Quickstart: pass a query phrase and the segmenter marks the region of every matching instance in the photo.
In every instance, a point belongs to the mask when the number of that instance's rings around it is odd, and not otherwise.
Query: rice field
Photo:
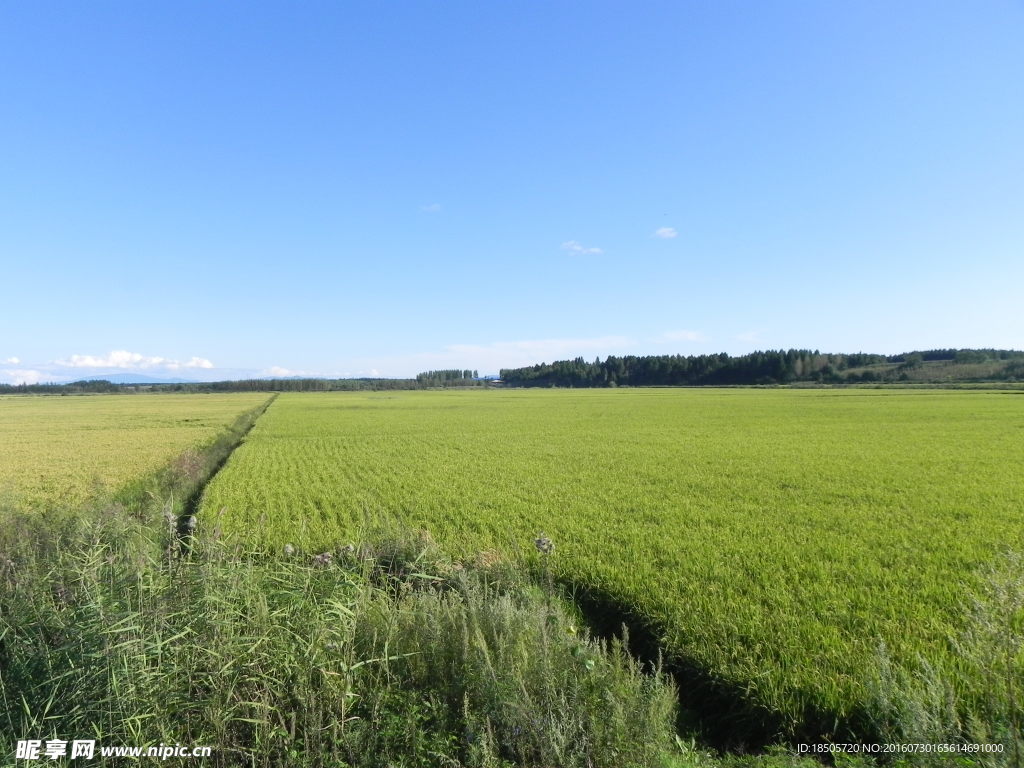
[[[201,395],[112,395],[65,397],[0,396],[0,507],[40,510],[74,510],[160,467],[184,451],[209,441],[239,415],[268,399],[265,394],[245,394]]]
[[[217,515],[226,534],[256,550],[279,551],[287,542],[312,553],[355,539],[365,522],[392,516],[428,530],[448,551],[469,558],[486,549],[535,558],[531,540],[542,532],[556,543],[551,565],[559,576],[609,595],[657,630],[664,648],[769,711],[778,713],[794,727],[812,711],[843,719],[865,710],[882,643],[895,665],[927,663],[951,677],[965,695],[979,688],[950,642],[964,630],[964,605],[978,569],[1006,547],[1024,549],[1024,396],[994,392],[847,390],[647,390],[616,390],[285,394],[278,398],[205,491],[201,517]]]

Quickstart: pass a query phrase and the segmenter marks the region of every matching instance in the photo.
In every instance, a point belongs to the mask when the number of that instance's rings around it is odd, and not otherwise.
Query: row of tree
[[[483,385],[477,370],[466,369],[444,369],[427,371],[417,374],[415,381],[424,388]]]
[[[117,384],[104,380],[88,380],[59,384],[26,384],[18,385],[0,384],[0,394],[51,394],[68,395],[101,393],[154,391],[184,393],[215,393],[259,391],[280,392],[404,390],[464,386],[482,386],[486,383],[480,379],[477,371],[466,369],[423,372],[412,379],[381,378],[329,379],[320,378],[258,379],[212,382],[199,382],[164,384]]]
[[[823,354],[817,350],[791,349],[761,351],[734,357],[724,353],[710,355],[614,356],[588,363],[582,358],[511,369],[501,369],[501,380],[509,386],[576,387],[640,386],[663,385],[674,386],[783,384],[797,382],[848,383],[862,381],[899,380],[907,369],[929,362],[948,361],[954,365],[990,361],[1004,363],[987,378],[1014,379],[1024,376],[1024,352],[1008,350],[934,350],[889,356],[863,353],[847,354]]]
[[[421,389],[422,385],[413,379],[368,378],[348,379],[303,379],[257,379],[228,381],[161,384],[114,384],[105,380],[52,384],[12,385],[0,384],[0,394],[52,394],[67,395],[116,392],[127,393],[146,391],[186,393],[216,393],[262,391],[271,392],[348,391],[365,391]]]

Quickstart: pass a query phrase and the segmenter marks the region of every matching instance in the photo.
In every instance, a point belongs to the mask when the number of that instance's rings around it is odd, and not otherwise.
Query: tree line
[[[0,394],[46,394],[67,395],[101,393],[166,392],[183,393],[274,392],[349,391],[369,391],[415,389],[424,388],[414,379],[368,378],[348,379],[257,379],[211,382],[136,384],[117,384],[104,380],[95,380],[56,384],[24,384],[18,385],[0,384]]]
[[[842,354],[824,354],[816,350],[790,349],[761,351],[739,356],[731,356],[725,353],[705,355],[613,356],[588,363],[582,357],[518,368],[501,370],[500,378],[506,385],[529,387],[586,387],[647,386],[756,385],[813,382],[833,384],[879,381],[912,380],[911,370],[929,362],[945,361],[953,365],[990,362],[998,363],[986,378],[1001,380],[1024,379],[1024,352],[1009,350],[931,350],[890,356],[866,353]]]
[[[478,371],[467,369],[445,369],[441,370],[433,370],[420,373],[415,377],[416,382],[424,387],[441,387],[482,385]]]
[[[162,392],[183,393],[275,392],[356,391],[410,390],[443,387],[483,386],[485,382],[479,379],[477,371],[465,369],[422,372],[414,378],[354,378],[336,379],[314,378],[278,379],[256,379],[209,382],[135,384],[118,384],[103,380],[85,380],[67,383],[12,384],[0,384],[0,394],[35,394],[68,395],[106,393]]]

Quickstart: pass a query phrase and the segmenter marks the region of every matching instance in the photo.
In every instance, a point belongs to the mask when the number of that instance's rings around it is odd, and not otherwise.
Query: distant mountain
[[[161,378],[137,374],[122,373],[118,374],[94,375],[79,380],[84,381],[107,381],[114,384],[186,384],[197,383],[193,380]]]

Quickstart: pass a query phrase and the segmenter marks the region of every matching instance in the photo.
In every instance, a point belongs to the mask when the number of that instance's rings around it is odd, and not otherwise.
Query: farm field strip
[[[24,396],[0,397],[0,507],[72,510],[156,469],[189,448],[201,446],[230,424],[237,416],[266,400],[268,395],[246,393],[202,395],[103,395],[68,397]]]
[[[661,632],[667,651],[693,662],[795,724],[808,709],[847,717],[865,705],[866,687],[882,641],[897,664],[922,658],[955,676],[968,694],[979,684],[963,673],[948,641],[964,628],[962,607],[975,570],[1006,546],[1024,549],[1024,396],[993,392],[826,390],[668,390],[500,391],[366,394],[285,394],[274,403],[204,493],[203,514],[221,513],[224,531],[255,549],[278,550],[288,542],[310,551],[332,548],[356,538],[363,522],[376,516],[394,516],[431,532],[449,551],[469,558],[481,550],[528,551],[532,537],[543,531],[556,542],[553,565],[562,576],[601,591],[633,609]]]

